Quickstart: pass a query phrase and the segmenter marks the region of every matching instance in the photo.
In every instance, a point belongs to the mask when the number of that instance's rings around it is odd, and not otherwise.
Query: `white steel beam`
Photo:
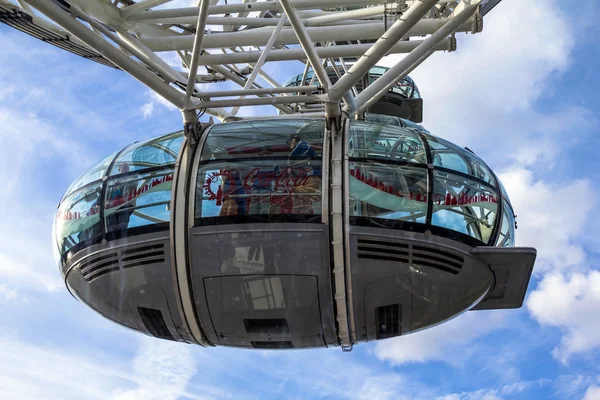
[[[172,0],[142,0],[134,4],[124,7],[120,9],[121,17],[124,18],[130,17],[130,16],[157,6],[170,2]]]
[[[475,14],[479,6],[479,1],[476,0],[477,3],[464,7],[457,15],[453,17],[441,28],[427,39],[414,50],[386,72],[379,78],[359,94],[356,99],[357,109],[363,109],[365,104],[373,99],[378,99],[377,95],[390,85],[392,82],[396,83],[405,71],[409,68],[416,62],[430,52],[438,42],[442,40],[452,33],[466,21]],[[347,109],[348,112],[353,112],[353,109]]]
[[[435,52],[431,51],[424,55],[420,58],[408,68],[399,75],[384,88],[382,89],[369,99],[363,104],[359,106],[358,110],[356,111],[359,115],[365,111],[375,103],[382,97],[400,81],[406,77],[409,74],[417,67],[421,64]]]
[[[249,4],[243,3],[211,6],[208,11],[209,15],[242,13],[252,11],[269,11],[276,10],[283,11],[283,8],[279,1],[273,0]],[[351,6],[362,6],[374,4],[381,4],[383,0],[292,0],[292,5],[296,10],[309,9],[309,10]],[[161,22],[166,18],[188,17],[197,15],[198,11],[197,7],[189,7],[185,8],[147,11],[133,15],[128,18],[129,21]]]
[[[199,57],[199,65],[231,64],[252,63],[258,60],[262,51],[249,50],[243,52],[223,54],[204,54]],[[354,44],[350,45],[339,45],[327,47],[316,47],[316,54],[321,58],[358,57],[364,54],[371,46],[371,44]],[[271,50],[266,59],[266,62],[282,61],[301,60],[306,58],[303,50],[299,48],[294,49],[283,49]],[[409,53],[424,41],[422,40],[412,40],[410,41],[402,41],[393,46],[387,54]],[[435,51],[455,51],[454,42],[449,39],[436,45]]]
[[[392,47],[406,35],[409,31],[437,2],[437,0],[419,0],[412,5],[372,46],[349,70],[344,76],[338,80],[328,93],[331,101],[340,101],[343,96],[362,78]]]
[[[316,42],[331,41],[377,40],[385,33],[385,26],[383,22],[377,22],[358,25],[347,25],[320,27],[310,27],[305,29],[311,40]],[[214,48],[227,48],[245,46],[263,46],[272,34],[273,29],[265,28],[234,32],[220,33],[214,33],[206,37],[203,42],[203,47],[207,49]],[[141,41],[150,49],[156,52],[180,50],[191,50],[195,37],[189,36],[176,36],[156,38],[145,38]],[[448,22],[448,18],[440,19],[422,19],[407,33],[406,37],[431,35]],[[299,40],[292,29],[282,29],[279,38],[274,42],[275,46],[294,44],[300,44]],[[473,19],[464,23],[455,30],[458,32],[475,32],[477,27]]]
[[[239,76],[233,73],[222,65],[211,65],[211,67],[233,82],[238,84],[239,86],[244,87],[245,81]],[[278,104],[274,104],[274,106],[284,113],[288,114],[292,112],[290,108],[284,105]],[[257,95],[262,97],[267,95]]]
[[[180,109],[185,106],[185,95],[169,85],[137,62],[126,55],[119,49],[109,43],[103,38],[89,29],[60,7],[53,2],[46,0],[26,0],[28,3],[90,47],[117,66],[150,88]]]
[[[267,57],[273,46],[274,41],[278,36],[285,21],[285,17],[281,17],[279,22],[268,41],[264,49],[246,82],[243,89],[250,89],[252,86],[256,77],[260,71]],[[235,116],[239,110],[239,106],[235,106],[231,111],[231,115]],[[238,99],[241,100],[246,97],[243,95]]]
[[[293,6],[291,5],[290,0],[279,0],[285,12],[299,41],[301,46],[305,53],[313,69],[314,74],[318,77],[320,83],[326,91],[331,87],[331,83],[325,69],[322,65],[319,57],[315,50],[310,36]]]
[[[240,105],[248,106],[269,105],[282,105],[286,104],[299,103],[322,102],[323,100],[322,96],[318,95],[299,95],[295,96],[277,96],[253,98],[240,100],[241,99],[230,99],[218,100],[202,101],[195,107],[198,108],[227,107],[232,107]]]
[[[209,99],[215,97],[219,97],[238,96],[243,95],[247,96],[258,95],[270,95],[286,93],[314,92],[320,88],[317,86],[294,86],[292,87],[269,88],[251,89],[225,90],[219,91],[209,91],[203,92],[203,97]]]
[[[186,110],[189,106],[191,101],[191,97],[194,91],[198,66],[198,59],[202,50],[202,44],[204,36],[204,32],[206,25],[206,21],[208,14],[208,8],[210,4],[210,0],[200,0],[200,4],[195,36],[194,39],[193,49],[189,67],[189,73],[186,91]]]

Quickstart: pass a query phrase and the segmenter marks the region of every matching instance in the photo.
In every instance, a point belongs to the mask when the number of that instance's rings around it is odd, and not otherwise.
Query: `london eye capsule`
[[[60,203],[55,221],[54,237],[59,266],[71,293],[103,316],[125,326],[159,338],[210,346],[214,345],[253,348],[294,348],[343,346],[408,334],[440,323],[470,309],[495,309],[521,306],[535,258],[535,250],[514,247],[514,214],[508,197],[495,173],[474,153],[435,136],[411,122],[395,117],[368,115],[365,121],[345,120],[343,148],[336,148],[322,118],[268,118],[216,124],[204,130],[197,146],[189,146],[182,131],[129,146],[99,162],[70,186]]]

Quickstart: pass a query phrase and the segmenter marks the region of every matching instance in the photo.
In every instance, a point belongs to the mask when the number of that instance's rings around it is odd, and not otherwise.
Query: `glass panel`
[[[321,157],[324,131],[325,127],[323,120],[267,120],[265,121],[248,121],[237,123],[219,125],[212,128],[208,135],[206,142],[202,151],[202,160],[211,160],[256,157],[262,158],[275,156]]]
[[[397,161],[402,161],[423,164],[427,163],[426,153],[422,142],[418,134],[409,129],[397,127],[386,126],[378,124],[353,121],[350,126],[349,149],[349,156],[356,158],[383,159]]]
[[[434,165],[450,169],[456,171],[464,173],[484,181],[494,186],[494,181],[491,172],[485,164],[477,157],[468,151],[442,139],[430,136],[428,136],[427,140],[431,150]]]
[[[100,212],[100,200],[101,184],[98,184],[87,187],[72,194],[66,197],[61,204],[58,209],[55,220],[55,238],[59,253],[63,255],[73,247],[85,241],[90,241],[101,235]]]
[[[497,213],[497,194],[491,189],[475,181],[459,176],[439,171],[434,171],[434,184],[432,224],[469,235],[487,244],[493,228]]]
[[[350,216],[356,216],[391,219],[422,223],[426,223],[427,205],[427,169],[409,166],[402,166],[370,162],[349,162],[350,174],[349,180],[350,208]]]
[[[224,216],[259,215],[263,216],[278,215],[304,215],[309,216],[321,214],[321,159],[277,159],[261,158],[248,161],[228,161],[212,162],[200,166],[196,190],[196,218]]]
[[[118,152],[116,152],[103,159],[91,167],[88,171],[73,182],[69,187],[65,193],[65,197],[69,194],[82,187],[94,181],[102,179],[105,173],[111,162],[114,158]]]
[[[107,181],[106,199],[104,205],[105,224],[107,232],[124,230],[130,228],[161,223],[168,223],[170,219],[170,206],[173,170],[169,169],[161,171],[143,174],[133,174]]]
[[[137,143],[130,146],[119,156],[112,169],[110,175],[113,175],[142,170],[164,165],[175,164],[184,137],[182,131],[163,136],[140,143]]]
[[[515,237],[515,224],[514,213],[510,205],[505,202],[503,204],[503,215],[501,228],[500,233],[498,240],[496,244],[498,246],[510,247],[515,245],[514,239]]]

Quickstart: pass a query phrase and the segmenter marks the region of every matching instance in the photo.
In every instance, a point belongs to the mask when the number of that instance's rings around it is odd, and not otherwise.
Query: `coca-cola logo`
[[[279,168],[269,171],[256,167],[243,176],[228,170],[215,171],[208,174],[204,182],[203,187],[205,198],[210,201],[216,201],[216,205],[221,206],[223,201],[227,200],[230,196],[240,194],[250,194],[253,189],[265,189],[275,192],[291,194],[296,188],[304,186],[308,184],[311,177],[312,168],[306,167],[293,167]]]

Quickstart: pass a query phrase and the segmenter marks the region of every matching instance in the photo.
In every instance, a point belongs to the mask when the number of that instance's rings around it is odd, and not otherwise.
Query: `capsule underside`
[[[196,151],[187,146],[181,132],[129,146],[99,163],[69,187],[58,209],[55,225],[55,244],[59,265],[72,294],[105,317],[126,326],[160,338],[192,343],[266,349],[337,346],[344,343],[344,330],[350,343],[382,339],[414,332],[442,322],[472,308],[505,308],[521,306],[536,251],[514,247],[514,219],[509,200],[493,172],[475,155],[396,117],[372,117],[368,122],[350,121],[346,126],[341,178],[336,175],[335,145],[321,119],[255,120],[216,125],[206,130]],[[334,223],[337,196],[341,196],[343,227]]]

